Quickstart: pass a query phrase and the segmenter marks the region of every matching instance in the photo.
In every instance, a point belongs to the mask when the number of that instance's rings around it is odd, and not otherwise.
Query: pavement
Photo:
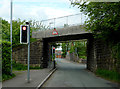
[[[27,82],[27,71],[16,71],[14,72],[17,76],[12,79],[8,80],[3,82],[2,85],[3,88],[1,89],[34,89],[38,88],[36,87],[39,86],[39,85],[50,73],[51,72],[49,68],[48,69],[46,68],[47,69],[34,70],[30,70],[30,83]]]
[[[93,89],[93,87],[98,87],[96,88],[101,87],[106,89],[107,88],[112,89],[116,89],[116,88],[118,85],[111,82],[103,79],[94,75],[95,74],[86,70],[86,65],[84,64],[80,64],[65,60],[66,59],[56,59],[57,65],[57,72],[56,70],[54,74],[51,73],[50,68],[43,69],[37,70],[30,70],[30,83],[27,82],[27,71],[16,71],[14,72],[17,76],[12,79],[5,81],[2,84],[3,89],[36,89],[49,88],[53,89],[53,87],[57,89],[61,88],[60,87],[64,88],[65,87],[70,89],[70,87],[78,87],[78,89],[80,89],[80,87],[85,88],[85,89],[88,88],[92,87],[92,88]],[[43,84],[41,83],[46,82]],[[42,84],[42,88],[41,86]],[[53,75],[50,75],[51,74]]]
[[[57,63],[57,70],[49,79],[42,87],[44,88],[47,87],[53,87],[55,88],[56,86],[56,89],[61,87],[65,88],[64,87],[68,88],[73,87],[77,87],[81,88],[80,87],[85,89],[88,88],[93,88],[108,89],[106,88],[111,89],[118,89],[119,85],[110,81],[104,79],[96,76],[95,74],[87,70],[86,69],[86,65],[84,64],[80,64],[71,62],[64,59],[56,59]]]

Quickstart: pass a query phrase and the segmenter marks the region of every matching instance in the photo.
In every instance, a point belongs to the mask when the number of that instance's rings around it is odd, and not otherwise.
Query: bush
[[[63,58],[67,57],[66,56],[66,52],[63,52],[62,55]]]
[[[11,50],[10,43],[11,42],[6,41],[2,41],[2,72],[3,76],[4,74],[9,75],[10,75],[11,69],[11,59],[10,61],[11,57],[11,52],[10,48]]]
[[[10,51],[11,47],[10,48],[11,43],[8,41],[2,41],[2,81],[4,81],[12,78],[15,77],[15,74],[12,74],[11,76],[11,49]]]
[[[3,77],[2,80],[3,81],[11,79],[16,76],[15,74],[9,75],[3,74],[2,77]]]
[[[79,58],[86,59],[88,58],[85,56],[79,56]]]

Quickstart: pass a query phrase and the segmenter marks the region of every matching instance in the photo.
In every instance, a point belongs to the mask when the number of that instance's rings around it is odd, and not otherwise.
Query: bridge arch
[[[32,37],[35,38],[42,39],[43,44],[42,51],[43,49],[42,53],[42,57],[43,59],[41,61],[41,67],[46,68],[48,65],[48,61],[50,58],[50,43],[53,42],[69,41],[70,40],[78,40],[87,39],[87,69],[91,71],[95,72],[98,67],[101,68],[104,66],[100,64],[102,64],[102,63],[108,67],[108,65],[107,65],[101,61],[101,55],[102,57],[101,53],[103,53],[103,55],[104,55],[107,57],[103,58],[103,59],[107,59],[105,58],[108,57],[104,54],[106,53],[102,51],[105,46],[105,44],[104,44],[100,41],[98,39],[94,39],[93,34],[91,32],[87,31],[85,31],[84,26],[80,25],[81,26],[74,26],[70,27],[62,28],[57,29],[58,33],[58,35],[57,36],[53,35],[52,36],[52,31],[54,30],[50,30],[40,31],[34,32],[32,33]],[[109,50],[108,51],[109,53]]]
[[[45,68],[48,67],[48,62],[50,59],[50,52],[51,54],[50,45],[51,47],[50,43],[53,42],[59,42],[63,41],[78,40],[87,39],[87,69],[92,70],[90,71],[95,71],[97,66],[97,63],[95,57],[94,39],[92,34],[90,33],[86,33],[84,34],[78,34],[72,35],[58,36],[53,37],[43,38],[43,56],[42,65],[41,66]]]

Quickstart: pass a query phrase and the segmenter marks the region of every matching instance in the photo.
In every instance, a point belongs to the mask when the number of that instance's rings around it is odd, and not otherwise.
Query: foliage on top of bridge
[[[116,65],[120,65],[120,55],[119,57],[120,51],[120,2],[88,2],[90,3],[85,2],[81,4],[82,3],[71,2],[73,6],[78,6],[79,9],[80,7],[81,12],[84,12],[87,16],[88,14],[89,19],[90,20],[86,21],[85,26],[86,29],[91,31],[94,35],[94,37],[102,40],[109,46],[110,46],[111,52],[111,56],[112,54],[113,59],[115,59],[116,63]],[[119,69],[115,67],[115,69],[119,70]]]
[[[76,3],[72,3],[73,6],[76,6],[77,5],[80,10],[85,13],[85,14],[89,16],[89,20],[87,21],[86,22],[86,29],[92,31],[93,34],[94,32],[95,37],[103,39],[108,42],[116,43],[120,42],[119,36],[120,32],[120,2],[91,2],[87,4],[86,4],[87,2],[82,3],[84,4]]]

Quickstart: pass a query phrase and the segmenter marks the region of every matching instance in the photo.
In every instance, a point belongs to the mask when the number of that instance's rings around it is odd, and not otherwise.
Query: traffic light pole
[[[54,58],[55,54],[55,50],[53,46],[52,47],[52,56],[53,68],[54,70],[56,68],[55,59]]]
[[[20,43],[23,44],[28,44],[28,62],[27,60],[28,67],[27,78],[28,84],[30,81],[30,26],[29,22],[26,22],[26,25],[21,25],[20,28]]]
[[[29,24],[28,37],[28,77],[27,75],[28,84],[30,81],[30,65],[29,67],[30,61],[30,24]]]

